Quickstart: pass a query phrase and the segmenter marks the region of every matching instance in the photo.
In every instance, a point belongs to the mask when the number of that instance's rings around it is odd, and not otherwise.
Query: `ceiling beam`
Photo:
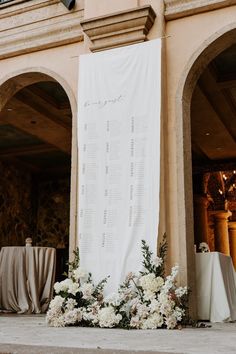
[[[236,170],[236,159],[234,160],[216,160],[211,162],[198,164],[196,163],[195,165],[193,162],[193,166],[192,168],[193,174],[205,173],[209,172],[226,171],[232,171]]]
[[[67,110],[62,110],[54,104],[52,104],[52,98],[50,101],[47,95],[45,99],[45,94],[43,90],[38,91],[33,88],[25,88],[25,89],[17,93],[14,97],[19,101],[29,106],[36,111],[44,115],[56,123],[70,130],[72,122],[71,116],[68,118],[68,112],[71,112],[69,107],[67,107]]]
[[[202,91],[213,108],[232,137],[236,142],[236,134],[235,113],[236,113],[228,103],[222,91],[220,86],[215,77],[212,70],[208,68],[206,68],[201,76],[199,80],[199,86]]]
[[[3,157],[7,157],[26,156],[38,154],[52,152],[57,151],[59,150],[55,147],[47,144],[41,144],[39,145],[33,145],[22,147],[17,147],[5,149],[0,149],[0,158]]]
[[[54,146],[60,150],[65,152],[69,154],[71,153],[71,129],[66,128],[31,107],[29,105],[22,102],[13,97],[0,113],[0,121],[4,122],[5,124],[9,124],[36,137],[41,140],[49,144]]]

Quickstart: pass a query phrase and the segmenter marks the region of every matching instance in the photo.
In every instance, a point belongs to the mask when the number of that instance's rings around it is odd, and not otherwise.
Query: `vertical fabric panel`
[[[156,248],[159,217],[160,148],[161,63],[161,40],[154,40],[145,43],[114,49],[99,53],[83,55],[80,58],[79,79],[78,116],[79,166],[79,187],[78,242],[80,250],[81,265],[92,273],[95,281],[99,281],[106,276],[111,275],[106,289],[107,293],[114,292],[129,271],[136,271],[141,269],[141,240],[145,239],[155,253]]]

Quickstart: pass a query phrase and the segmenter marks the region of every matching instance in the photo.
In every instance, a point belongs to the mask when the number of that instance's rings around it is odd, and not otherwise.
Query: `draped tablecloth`
[[[56,256],[55,249],[44,247],[2,247],[0,254],[0,309],[20,313],[45,313],[53,294],[53,286],[55,279],[55,272]]]
[[[236,320],[236,285],[235,272],[231,257],[217,252],[212,252],[208,253],[196,253],[196,265],[197,297],[198,319],[203,320],[209,320],[213,322],[233,321]]]

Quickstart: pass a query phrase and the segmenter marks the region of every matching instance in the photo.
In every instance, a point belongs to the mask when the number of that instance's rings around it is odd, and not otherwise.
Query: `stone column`
[[[209,205],[209,201],[207,197],[203,195],[194,195],[194,227],[195,241],[197,245],[197,247],[202,242],[206,242],[208,245],[208,214],[207,209]]]
[[[215,225],[214,216],[216,212],[214,211],[208,211],[208,239],[210,251],[213,252],[215,251]]]
[[[231,255],[235,270],[236,270],[236,221],[233,221],[228,223],[229,236],[230,254]]]
[[[215,224],[215,247],[216,251],[223,253],[227,255],[230,255],[229,239],[228,226],[228,217],[232,215],[233,214],[229,211],[225,211],[221,210],[223,211],[217,211],[214,216]]]

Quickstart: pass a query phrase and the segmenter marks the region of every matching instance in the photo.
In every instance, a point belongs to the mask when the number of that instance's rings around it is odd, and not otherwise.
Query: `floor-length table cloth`
[[[196,253],[196,265],[197,297],[198,319],[203,320],[209,320],[213,322],[233,321],[236,320],[236,292],[235,271],[233,266],[231,257],[225,255],[217,252],[212,252],[208,253]]]
[[[46,311],[53,294],[53,286],[55,279],[55,264],[56,256],[55,249],[44,247],[2,247],[0,254],[0,309],[21,313],[42,313]]]

